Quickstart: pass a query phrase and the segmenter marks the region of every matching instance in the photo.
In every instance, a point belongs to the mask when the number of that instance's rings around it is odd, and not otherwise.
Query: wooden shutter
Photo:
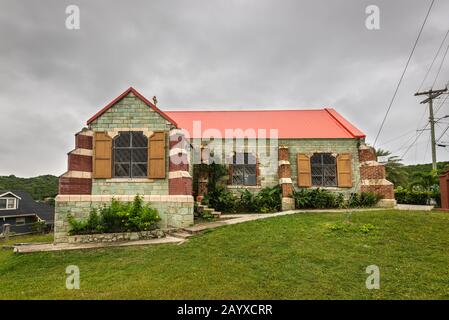
[[[337,156],[337,164],[338,186],[340,187],[352,187],[352,161],[351,154],[349,153],[342,153]]]
[[[150,138],[148,142],[148,177],[155,179],[164,179],[166,175],[166,139],[165,132],[155,132]]]
[[[308,155],[299,153],[298,155],[297,153],[297,182],[299,187],[310,187],[311,185],[311,170],[310,159]]]
[[[93,171],[93,178],[112,178],[112,138],[109,137],[106,132],[95,132],[94,140],[94,144]]]

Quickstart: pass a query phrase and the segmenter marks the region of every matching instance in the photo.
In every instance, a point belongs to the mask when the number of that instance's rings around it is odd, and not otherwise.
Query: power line
[[[422,87],[424,84],[439,54],[447,37],[449,33],[449,29],[448,29],[433,59],[431,64],[428,69],[417,91],[418,93],[422,88]]]
[[[435,85],[439,76],[441,70],[445,60],[447,54],[449,49],[449,43],[448,45],[442,59],[437,73],[434,81],[432,85],[432,90]]]
[[[409,146],[406,150],[401,157],[402,160],[404,157],[413,146],[418,140],[427,127],[427,125],[430,123],[427,123],[423,130],[418,133],[415,139]]]
[[[405,156],[409,151],[415,144],[419,139],[420,137],[424,132],[427,128],[429,124],[429,122],[427,122],[425,126],[417,135],[413,141],[407,148],[406,150],[401,157],[402,158],[406,157]],[[435,113],[436,114],[441,108],[446,100],[449,96],[448,94],[446,97],[437,109]],[[404,144],[405,146],[410,139],[408,139]],[[402,146],[398,151],[404,148]]]
[[[417,37],[415,41],[411,52],[409,56],[406,64],[398,83],[396,87],[395,91],[388,107],[377,134],[375,140],[373,144],[373,148],[374,147],[383,128],[385,122],[392,106],[401,84],[408,67],[409,64],[417,45],[423,30],[428,18],[432,8],[435,0],[432,0],[424,20]]]
[[[396,136],[396,137],[386,141],[387,142],[384,142],[378,145],[378,147],[388,145],[386,144],[390,144],[390,143],[395,141],[403,137],[412,134],[410,133],[414,133],[417,131],[413,129],[409,131],[408,131],[405,133],[399,136]]]

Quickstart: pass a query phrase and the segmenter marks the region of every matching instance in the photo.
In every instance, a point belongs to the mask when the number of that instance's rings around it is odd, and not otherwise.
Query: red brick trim
[[[85,135],[84,135],[79,134],[75,135],[75,148],[79,148],[92,150],[93,148],[93,138],[94,137]]]
[[[92,172],[92,156],[81,155],[77,154],[68,154],[68,170],[71,171],[75,171]]]
[[[179,178],[170,179],[169,181],[169,195],[192,195],[192,178],[188,177],[181,177]]]
[[[59,177],[59,194],[70,195],[90,195],[92,190],[92,179],[82,178],[77,178]]]

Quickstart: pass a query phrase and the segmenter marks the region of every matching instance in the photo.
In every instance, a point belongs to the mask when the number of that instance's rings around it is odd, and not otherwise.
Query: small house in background
[[[27,192],[15,190],[0,190],[0,230],[2,230],[4,224],[10,224],[10,231],[17,234],[33,233],[35,222],[45,222],[47,229],[52,229],[54,224],[54,207],[44,203],[36,202]]]
[[[77,219],[87,218],[92,208],[111,203],[112,199],[120,201],[132,201],[135,195],[139,194],[156,209],[161,217],[159,227],[172,227],[181,228],[193,224],[194,196],[203,196],[207,191],[208,179],[200,173],[195,174],[194,166],[215,163],[225,164],[228,173],[226,188],[237,193],[241,190],[256,192],[265,187],[280,186],[282,190],[282,210],[294,209],[293,191],[302,188],[320,188],[343,193],[348,197],[353,193],[364,192],[374,192],[382,195],[381,206],[395,206],[393,184],[386,179],[385,167],[378,162],[375,149],[365,144],[365,134],[359,130],[332,108],[301,110],[177,111],[161,110],[156,106],[157,98],[151,102],[134,89],[130,87],[87,121],[88,127],[75,134],[75,148],[68,153],[68,170],[59,179],[59,193],[55,200],[55,242],[67,242],[69,229],[68,214]]]

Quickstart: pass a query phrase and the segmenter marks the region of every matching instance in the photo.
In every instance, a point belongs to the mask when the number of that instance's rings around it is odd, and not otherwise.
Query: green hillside
[[[42,200],[47,197],[54,197],[58,192],[58,177],[51,175],[44,175],[35,177],[27,178],[22,178],[11,175],[9,176],[0,176],[0,190],[5,189],[9,189],[26,191],[36,200]]]

